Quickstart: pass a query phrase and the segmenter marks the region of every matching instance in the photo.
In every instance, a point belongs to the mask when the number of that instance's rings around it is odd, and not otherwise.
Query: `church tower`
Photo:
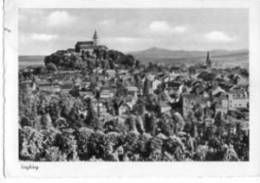
[[[212,63],[210,59],[210,55],[208,50],[207,52],[206,61],[206,65],[207,69],[211,69],[212,65]]]
[[[96,47],[98,44],[98,37],[96,29],[93,36],[93,42]]]

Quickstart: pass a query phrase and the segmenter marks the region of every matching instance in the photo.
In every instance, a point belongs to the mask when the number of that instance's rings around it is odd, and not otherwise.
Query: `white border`
[[[260,126],[259,125],[258,101],[260,101],[260,80],[258,68],[259,68],[260,54],[259,50],[260,46],[260,1],[254,0],[249,1],[239,0],[232,0],[228,1],[220,0],[187,0],[183,1],[179,0],[175,1],[165,0],[151,0],[147,1],[143,0],[132,0],[126,1],[120,0],[84,0],[62,0],[25,0],[15,1],[9,0],[5,2],[5,27],[12,31],[10,32],[5,32],[5,78],[5,92],[6,96],[5,111],[5,146],[4,155],[5,175],[13,177],[82,177],[91,176],[98,177],[103,176],[107,177],[114,176],[120,177],[122,176],[155,177],[162,176],[166,177],[171,176],[253,176],[260,175],[260,148],[258,143]],[[53,162],[49,163],[45,162],[19,162],[18,157],[18,83],[17,38],[18,34],[17,27],[17,13],[18,8],[37,8],[42,8],[249,8],[250,12],[250,38],[250,94],[250,162],[176,162],[170,163],[166,162],[160,163],[155,162],[135,163],[128,163],[124,162],[120,163],[104,162]],[[38,171],[21,169],[21,165],[31,165],[39,167]]]

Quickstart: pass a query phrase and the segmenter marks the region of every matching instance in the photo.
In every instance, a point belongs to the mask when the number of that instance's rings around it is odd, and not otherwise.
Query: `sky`
[[[61,49],[73,48],[77,41],[87,41],[92,39],[94,31],[97,30],[99,39],[99,43],[107,46],[111,49],[127,52],[143,50],[153,47],[165,48],[175,50],[188,50],[237,49],[248,49],[248,37],[249,32],[248,17],[248,9],[242,9],[171,9],[108,9],[37,9],[19,9],[19,20],[18,24],[19,36],[19,55],[47,55]]]

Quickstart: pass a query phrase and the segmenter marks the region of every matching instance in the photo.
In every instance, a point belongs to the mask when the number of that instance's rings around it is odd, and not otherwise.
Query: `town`
[[[101,43],[96,30],[91,41],[76,42],[75,47],[57,51],[44,58],[45,66],[33,67],[27,67],[19,70],[19,137],[21,138],[19,146],[19,160],[48,161],[249,161],[249,74],[247,69],[239,67],[229,68],[217,68],[209,52],[205,52],[205,62],[198,64],[181,66],[172,64],[152,63],[145,65],[131,55],[110,49]]]

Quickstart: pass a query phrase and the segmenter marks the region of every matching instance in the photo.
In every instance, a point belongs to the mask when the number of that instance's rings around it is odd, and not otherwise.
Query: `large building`
[[[247,92],[245,91],[233,91],[228,94],[228,100],[229,108],[230,110],[234,109],[245,108],[249,108],[249,96]]]
[[[103,45],[99,45],[99,40],[98,35],[96,29],[95,32],[94,32],[92,40],[88,41],[80,41],[76,43],[75,47],[75,51],[77,52],[84,53],[89,52],[87,53],[92,54],[95,48],[107,49],[107,47]]]

